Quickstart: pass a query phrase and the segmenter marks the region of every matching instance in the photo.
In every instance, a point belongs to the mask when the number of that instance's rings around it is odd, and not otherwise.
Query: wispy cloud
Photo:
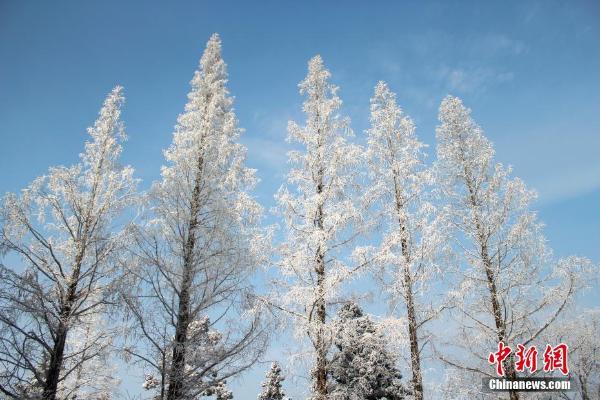
[[[436,31],[430,31],[425,33],[397,38],[388,42],[378,44],[372,51],[372,61],[382,75],[391,76],[404,91],[415,96],[415,100],[425,105],[432,104],[432,98],[439,98],[439,92],[451,92],[457,94],[481,95],[495,86],[505,84],[513,80],[515,75],[510,62],[528,52],[528,47],[523,41],[504,34],[488,34],[459,37]],[[419,90],[411,90],[412,86]]]
[[[597,156],[597,150],[600,146],[600,139],[593,125],[568,134],[572,121],[565,115],[560,123],[539,124],[525,132],[518,132],[508,133],[500,139],[497,147],[500,157],[508,160],[515,165],[515,174],[524,178],[527,183],[539,193],[539,205],[550,204],[577,197],[600,189],[600,160]],[[517,140],[519,145],[515,146]]]
[[[484,92],[488,87],[493,85],[511,81],[514,77],[513,73],[509,71],[499,71],[491,67],[470,67],[466,68],[456,67],[450,67],[445,65],[440,67],[439,71],[437,75],[444,85],[450,92],[463,94],[467,93],[471,94]]]
[[[269,112],[257,111],[253,113],[251,126],[248,131],[242,138],[242,142],[248,149],[248,159],[252,166],[258,168],[261,176],[273,178],[280,182],[287,168],[287,152],[291,149],[286,141],[288,121],[294,117],[292,110],[280,110],[273,112]]]
[[[488,57],[512,55],[517,56],[521,55],[527,52],[528,48],[524,42],[518,39],[512,38],[504,34],[486,34],[473,39],[471,45],[474,50],[483,55]]]
[[[252,164],[256,164],[268,173],[277,173],[284,169],[287,163],[287,153],[290,149],[283,140],[276,140],[271,138],[261,137],[248,137],[243,140],[243,143],[247,146],[249,155],[248,159]]]
[[[533,182],[539,194],[539,200],[540,204],[550,204],[573,198],[590,193],[600,188],[600,164],[587,163],[587,165],[573,166],[569,168],[563,169],[558,168],[553,171],[549,171],[536,181]]]

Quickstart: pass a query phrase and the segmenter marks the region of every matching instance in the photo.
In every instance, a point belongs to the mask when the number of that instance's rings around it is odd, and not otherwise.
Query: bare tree
[[[164,152],[168,165],[162,168],[162,180],[154,184],[147,198],[147,221],[138,230],[132,251],[139,267],[134,272],[133,291],[125,299],[134,330],[125,352],[150,370],[144,388],[154,391],[159,399],[190,399],[213,392],[223,385],[226,379],[246,369],[256,361],[264,344],[263,331],[257,314],[253,314],[246,296],[250,289],[249,277],[265,253],[262,248],[264,242],[257,227],[262,209],[248,192],[255,183],[254,171],[244,167],[245,148],[236,142],[240,133],[226,85],[227,80],[226,65],[221,57],[221,40],[215,33],[209,40],[191,84],[192,88],[184,113],[180,115],[171,146]]]
[[[17,254],[23,262],[22,267],[11,269],[4,265],[0,266],[0,392],[11,398],[41,398],[49,400],[64,396],[75,389],[65,387],[72,376],[85,368],[85,364],[105,354],[109,330],[93,331],[86,329],[113,303],[113,289],[118,280],[118,265],[114,258],[126,242],[125,235],[116,222],[121,214],[134,200],[135,181],[131,167],[120,167],[118,160],[125,135],[120,119],[120,108],[123,101],[122,88],[117,87],[108,96],[93,127],[88,129],[91,139],[85,146],[80,163],[70,167],[52,167],[47,174],[37,179],[18,195],[9,194],[5,196],[1,211],[0,245],[3,251]],[[77,341],[75,332],[88,330],[84,341]]]

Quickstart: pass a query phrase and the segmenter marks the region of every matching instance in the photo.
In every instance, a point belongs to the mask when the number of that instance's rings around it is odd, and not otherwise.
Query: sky
[[[106,94],[117,84],[124,86],[127,100],[123,115],[129,137],[122,161],[135,167],[143,190],[159,177],[163,149],[169,145],[178,113],[182,113],[191,79],[208,37],[214,32],[221,34],[237,116],[245,132],[242,141],[248,148],[248,164],[257,169],[261,181],[255,193],[266,209],[273,205],[273,195],[283,182],[287,169],[286,152],[291,146],[285,142],[287,120],[303,121],[297,85],[305,76],[307,60],[320,53],[344,102],[341,113],[350,116],[357,141],[363,140],[368,123],[368,104],[376,82],[384,79],[395,92],[402,107],[415,120],[419,137],[429,145],[430,160],[434,158],[438,105],[447,93],[461,97],[496,148],[498,162],[513,165],[515,174],[540,193],[535,208],[546,225],[545,236],[557,255],[584,255],[600,263],[600,1],[504,1],[500,2],[306,1],[142,1],[0,1],[0,193],[19,190],[54,165],[70,165],[76,161],[86,139],[86,127],[92,124]],[[261,372],[254,371],[236,385],[236,399],[255,399]]]

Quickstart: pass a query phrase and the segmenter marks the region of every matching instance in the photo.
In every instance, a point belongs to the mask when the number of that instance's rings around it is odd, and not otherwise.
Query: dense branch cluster
[[[342,100],[320,55],[309,60],[307,76],[299,83],[305,121],[288,125],[290,171],[275,197],[281,228],[273,241],[272,228],[263,226],[263,209],[252,194],[257,181],[256,172],[246,166],[246,153],[227,84],[228,76],[218,35],[211,36],[192,80],[187,105],[177,121],[171,145],[165,150],[160,179],[144,192],[138,191],[133,169],[118,162],[126,135],[120,118],[124,90],[117,86],[107,97],[76,165],[54,167],[17,194],[5,194],[0,214],[0,399],[119,399],[119,362],[135,366],[140,376],[140,399],[191,400],[206,397],[228,400],[235,396],[227,383],[264,359],[271,332],[282,334],[287,322],[292,322],[296,354],[308,367],[299,372],[311,380],[304,393],[311,400],[384,400],[438,398],[539,398],[514,391],[498,394],[481,392],[481,378],[495,374],[486,356],[501,342],[512,347],[564,342],[571,346],[571,376],[578,384],[572,398],[593,399],[600,395],[599,310],[583,310],[577,295],[592,283],[598,268],[583,257],[554,258],[531,205],[536,196],[509,168],[495,161],[494,147],[461,100],[450,95],[441,102],[436,138],[436,159],[426,163],[427,146],[418,139],[415,125],[385,82],[377,83],[370,104],[370,126],[363,142],[354,138],[349,119],[341,115]],[[272,363],[258,396],[258,400],[285,400],[283,359]],[[389,305],[386,315],[368,314],[372,297]],[[511,354],[502,364],[507,377],[520,377]],[[269,267],[268,282],[255,285],[258,267]]]

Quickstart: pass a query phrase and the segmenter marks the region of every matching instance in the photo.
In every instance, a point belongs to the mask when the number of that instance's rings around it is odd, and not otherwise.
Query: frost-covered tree
[[[422,340],[424,324],[437,315],[439,306],[430,301],[429,283],[437,274],[436,260],[446,242],[443,226],[440,222],[439,214],[430,200],[434,174],[424,165],[423,143],[416,137],[414,124],[396,103],[395,95],[384,82],[378,82],[371,103],[371,126],[368,132],[368,156],[372,182],[366,197],[376,206],[377,217],[385,227],[381,245],[377,249],[374,259],[377,265],[382,267],[384,288],[389,294],[396,310],[396,303],[403,304],[404,312],[400,315],[406,318],[412,380],[412,391],[415,399],[423,399],[423,386],[421,360]]]
[[[59,383],[57,398],[68,400],[101,400],[111,398],[119,385],[112,350],[114,341],[111,332],[105,332],[106,320],[100,315],[90,315],[87,319],[82,321],[69,332],[70,353],[75,355],[64,362],[64,368],[68,370],[73,369],[72,373]],[[93,343],[94,353],[90,353],[90,347]]]
[[[596,310],[593,312],[584,313],[566,329],[566,337],[557,339],[569,344],[571,364],[570,371],[579,384],[579,394],[582,400],[600,399],[600,311]]]
[[[287,153],[294,168],[288,173],[288,187],[281,188],[276,197],[277,202],[285,223],[285,241],[280,247],[279,267],[284,278],[278,281],[279,295],[274,296],[272,303],[294,320],[299,337],[308,335],[314,357],[312,373],[314,399],[325,399],[327,395],[327,355],[331,346],[331,329],[327,316],[332,305],[338,301],[343,285],[359,267],[359,263],[351,266],[345,259],[348,246],[359,232],[361,225],[361,216],[355,197],[362,154],[361,148],[346,141],[350,133],[347,120],[337,115],[341,102],[337,94],[338,88],[329,82],[330,73],[324,66],[320,56],[316,56],[308,63],[308,75],[299,85],[300,93],[306,95],[303,107],[306,117],[305,125],[301,126],[291,121],[288,126],[288,141],[299,143],[303,149]]]
[[[220,380],[214,385],[213,385],[202,394],[204,396],[214,396],[215,400],[232,400],[234,397],[232,391],[227,388],[225,380]]]
[[[406,392],[401,382],[402,375],[397,368],[397,358],[386,348],[385,339],[369,316],[363,314],[362,310],[354,303],[347,303],[340,309],[335,323],[336,329],[334,340],[335,351],[332,357],[330,372],[333,379],[331,383],[330,398],[338,400],[395,400],[405,398]]]
[[[277,362],[273,362],[269,371],[267,372],[265,380],[262,384],[262,390],[258,397],[258,400],[282,400],[286,399],[286,397],[282,387],[282,383],[285,379],[282,374],[282,371],[280,366]]]
[[[162,180],[154,184],[147,198],[147,222],[139,228],[133,252],[138,265],[134,294],[125,297],[135,332],[124,352],[151,370],[144,386],[156,392],[159,399],[191,399],[215,390],[225,379],[242,371],[254,363],[263,344],[262,331],[257,315],[250,312],[246,294],[250,288],[249,275],[265,253],[260,247],[267,242],[259,235],[258,224],[262,209],[249,193],[256,181],[254,171],[244,166],[246,149],[237,142],[241,131],[232,107],[233,100],[226,87],[227,79],[226,65],[221,56],[221,40],[216,34],[210,38],[193,79],[184,113],[179,116],[172,144],[165,152],[167,165],[162,168]]]
[[[117,254],[127,242],[119,223],[125,219],[119,216],[133,201],[135,190],[132,168],[119,165],[121,142],[126,138],[119,113],[123,100],[122,87],[116,87],[107,97],[94,125],[87,130],[91,138],[86,144],[79,163],[69,167],[52,167],[47,174],[37,179],[19,194],[6,194],[1,211],[0,245],[2,250],[20,256],[23,265],[12,269],[4,265],[0,267],[0,391],[4,397],[56,399],[61,383],[69,380],[86,368],[86,364],[105,354],[105,344],[110,332],[107,326],[100,330],[88,331],[79,341],[76,333],[83,330],[113,303],[115,286],[119,278]]]
[[[568,313],[546,336],[546,343],[566,343],[568,347],[568,358],[569,374],[572,380],[576,382],[576,393],[566,392],[559,398],[583,400],[600,400],[600,309],[596,308]]]
[[[487,355],[496,350],[499,341],[514,349],[518,343],[528,346],[536,343],[542,333],[552,325],[573,299],[573,295],[582,284],[580,276],[590,265],[588,260],[572,257],[554,262],[542,234],[542,228],[529,206],[535,195],[519,178],[511,178],[511,169],[494,162],[494,151],[492,145],[471,117],[470,112],[458,98],[449,96],[442,101],[439,112],[440,125],[436,128],[439,180],[448,204],[448,223],[455,228],[455,241],[457,252],[465,262],[452,293],[455,303],[451,325],[457,324],[457,333],[449,344],[455,350],[445,349],[441,358],[455,370],[449,374],[451,379],[468,379],[472,376],[493,375],[496,371],[488,364]],[[514,357],[505,358],[503,365],[506,376],[515,378]],[[510,399],[519,399],[518,392],[510,392]]]

